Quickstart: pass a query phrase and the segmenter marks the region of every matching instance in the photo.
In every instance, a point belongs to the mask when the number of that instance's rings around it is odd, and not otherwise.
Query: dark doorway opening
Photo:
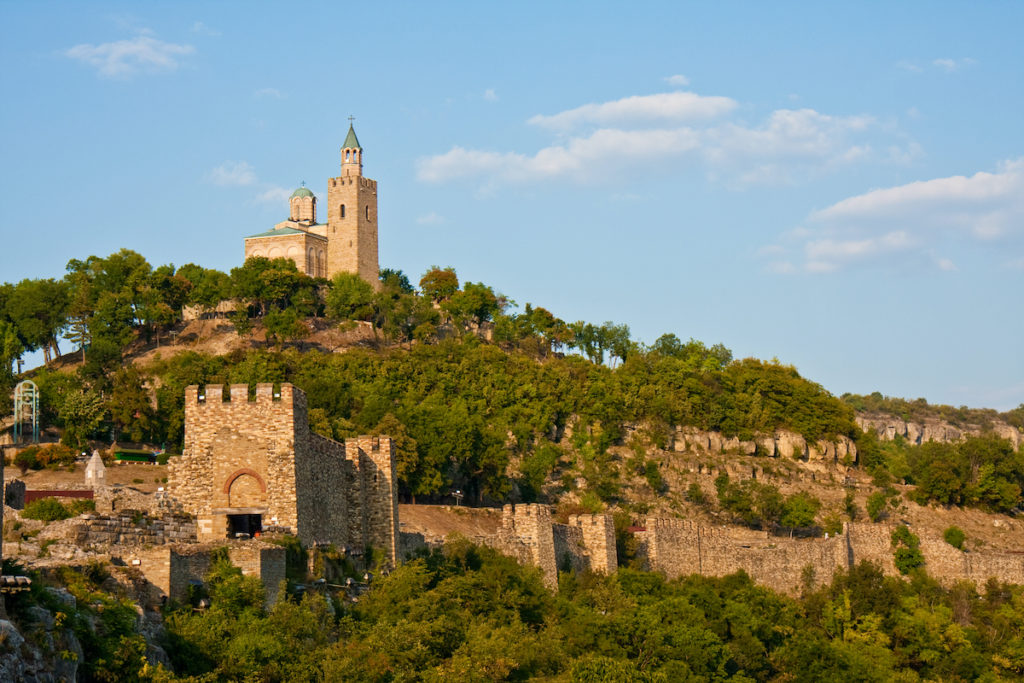
[[[228,516],[228,536],[232,538],[248,536],[253,537],[262,530],[262,514],[232,514]]]

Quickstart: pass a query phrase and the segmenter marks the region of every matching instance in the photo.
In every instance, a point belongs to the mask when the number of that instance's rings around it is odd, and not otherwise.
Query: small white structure
[[[94,489],[101,487],[105,485],[105,467],[98,451],[94,450],[85,470],[85,485]]]

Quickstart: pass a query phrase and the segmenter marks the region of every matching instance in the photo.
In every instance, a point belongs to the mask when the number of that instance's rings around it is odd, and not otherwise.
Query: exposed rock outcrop
[[[723,437],[721,433],[713,431],[705,431],[692,427],[681,427],[676,430],[672,444],[673,450],[677,452],[690,452],[716,454],[725,452],[740,454],[792,458],[811,461],[830,462],[856,462],[857,456],[856,445],[847,436],[840,436],[833,440],[820,440],[809,445],[802,435],[784,430],[779,430],[772,434],[761,434],[750,440],[742,440],[736,437]]]
[[[994,421],[989,425],[981,425],[975,424],[956,426],[948,422],[935,419],[927,419],[920,421],[906,421],[896,416],[882,413],[859,413],[855,418],[858,425],[863,431],[873,431],[883,440],[893,440],[900,436],[911,444],[918,445],[929,441],[944,443],[958,442],[970,435],[975,436],[988,432],[1010,441],[1016,449],[1024,443],[1024,434],[1011,425],[1001,421]]]

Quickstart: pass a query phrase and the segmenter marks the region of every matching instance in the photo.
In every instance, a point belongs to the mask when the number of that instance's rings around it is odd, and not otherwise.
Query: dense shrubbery
[[[821,502],[815,497],[804,492],[798,492],[784,497],[775,485],[755,481],[751,479],[734,482],[723,472],[716,478],[715,483],[719,506],[737,522],[752,527],[773,530],[779,528],[808,530],[815,526],[816,517],[821,507]]]
[[[458,487],[477,499],[503,500],[510,490],[505,468],[512,456],[522,456],[521,492],[530,495],[559,462],[551,437],[560,433],[574,417],[583,462],[599,464],[609,445],[619,440],[624,422],[647,422],[664,439],[669,425],[689,424],[737,435],[786,426],[820,435],[852,432],[852,413],[816,385],[802,379],[792,368],[750,360],[709,368],[700,344],[691,356],[661,357],[655,352],[637,352],[615,369],[572,355],[539,361],[521,352],[507,352],[469,337],[389,351],[353,349],[344,354],[325,354],[315,351],[253,351],[218,357],[184,352],[151,368],[159,379],[157,419],[163,421],[164,439],[180,441],[184,387],[193,383],[245,383],[290,381],[306,390],[314,430],[333,438],[380,431],[399,439],[398,476],[406,496],[433,496]],[[615,483],[609,482],[603,498],[615,497]],[[608,473],[608,467],[594,467],[595,476]]]
[[[911,497],[923,504],[932,502],[944,505],[972,506],[999,513],[1010,513],[1019,507],[1024,486],[1024,452],[1014,449],[1008,440],[993,436],[971,436],[958,443],[927,442],[918,446],[910,446],[900,439],[882,443],[872,432],[862,434],[858,441],[862,466],[884,481],[893,479],[915,485]]]
[[[961,427],[972,425],[985,429],[990,426],[995,419],[1000,419],[1019,429],[1024,429],[1024,404],[1012,410],[1003,413],[990,409],[979,409],[962,406],[957,408],[946,405],[928,403],[924,398],[909,400],[884,396],[877,391],[869,395],[844,394],[841,399],[858,411],[886,413],[907,421],[916,421],[921,422],[931,419],[942,420]]]
[[[467,681],[531,680],[606,681],[959,680],[1017,678],[1024,670],[1024,589],[990,582],[980,594],[969,584],[945,590],[918,572],[910,582],[885,577],[870,563],[840,574],[828,585],[794,600],[753,584],[743,573],[717,579],[694,576],[672,582],[652,573],[623,569],[613,576],[563,574],[557,595],[545,590],[536,569],[523,567],[489,549],[458,542],[404,565],[378,582],[358,603],[331,602],[316,594],[280,602],[264,615],[259,587],[226,564],[217,566],[210,579],[212,607],[203,614],[186,609],[167,616],[169,639],[165,647],[180,675],[234,679],[249,676],[256,680]],[[152,680],[174,680],[150,667],[144,676]]]
[[[95,510],[95,502],[90,499],[70,499],[66,504],[53,497],[46,497],[27,503],[21,513],[22,517],[43,521],[57,521],[74,517],[85,512]]]

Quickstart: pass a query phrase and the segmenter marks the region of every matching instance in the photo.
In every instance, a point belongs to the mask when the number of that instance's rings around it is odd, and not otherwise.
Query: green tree
[[[424,296],[436,303],[448,300],[459,290],[459,280],[453,267],[441,268],[435,265],[429,268],[421,278],[419,285]]]
[[[866,510],[872,522],[876,522],[880,521],[885,513],[888,503],[888,494],[884,491],[874,491],[868,498],[866,504]]]
[[[894,562],[898,570],[903,574],[908,574],[912,571],[924,565],[924,559],[920,549],[920,541],[918,536],[912,533],[906,525],[900,525],[892,532],[891,539],[894,550]]]
[[[371,285],[355,273],[343,273],[336,274],[331,283],[331,287],[326,297],[326,312],[332,318],[338,320],[358,320],[371,321],[374,317],[374,291]]]
[[[814,525],[816,516],[821,507],[821,503],[818,498],[805,492],[801,491],[786,497],[781,518],[781,526],[792,528],[806,528]]]
[[[156,416],[152,405],[150,392],[144,386],[148,381],[135,367],[125,367],[115,373],[107,406],[111,418],[119,433],[126,433],[131,441],[139,442],[152,435],[156,425]]]
[[[4,312],[7,318],[13,325],[21,345],[28,351],[42,349],[45,363],[60,355],[58,338],[66,325],[66,316],[69,304],[68,289],[65,283],[51,279],[26,280],[18,283],[8,294]]]

